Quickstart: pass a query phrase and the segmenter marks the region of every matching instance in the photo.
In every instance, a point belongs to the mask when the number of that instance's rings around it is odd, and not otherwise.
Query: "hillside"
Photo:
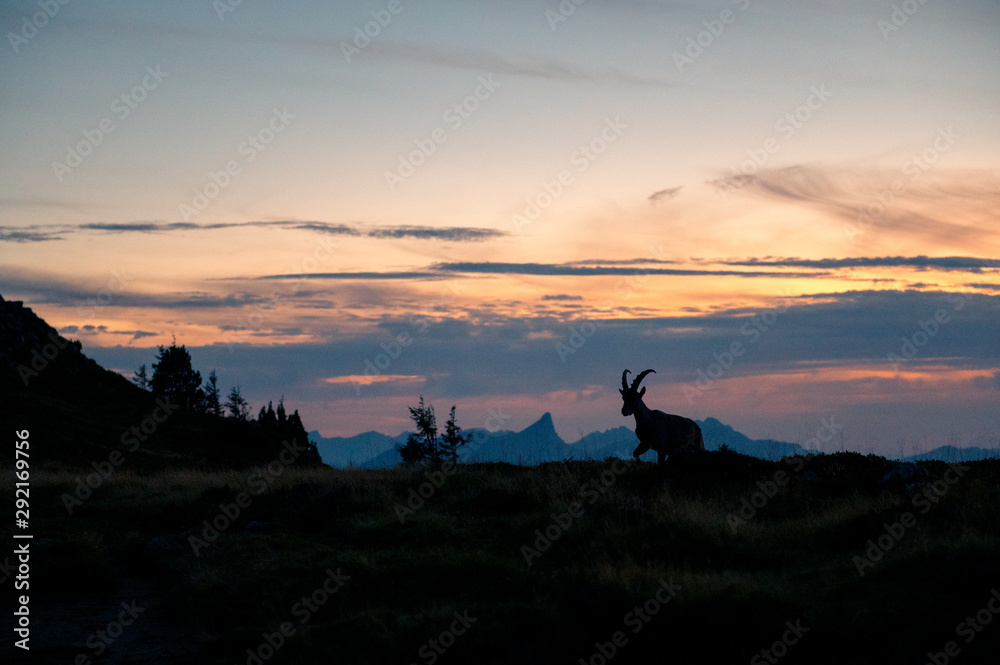
[[[51,469],[85,467],[104,462],[117,452],[132,471],[155,471],[170,467],[191,468],[238,468],[273,461],[281,450],[281,440],[253,423],[189,412],[163,402],[116,373],[104,369],[84,354],[80,343],[65,338],[21,302],[4,300],[0,295],[0,400],[4,405],[0,424],[9,431],[29,429],[32,441],[33,465]]]
[[[998,663],[998,626],[988,625],[967,644],[955,626],[988,606],[1000,575],[1000,464],[991,460],[955,468],[929,461],[919,482],[878,482],[895,464],[880,457],[841,453],[771,462],[728,452],[670,458],[663,466],[592,461],[536,465],[470,464],[449,471],[428,467],[382,470],[294,469],[263,484],[251,469],[241,473],[167,472],[145,476],[116,475],[70,516],[59,498],[75,486],[74,474],[43,472],[33,477],[34,529],[47,537],[33,543],[32,616],[42,617],[31,656],[34,663],[68,663],[78,654],[94,658],[84,641],[116,615],[122,600],[135,598],[147,610],[105,654],[108,663],[426,663],[487,664],[609,662],[694,664],[763,663],[765,650],[782,655],[780,663],[884,665],[922,663],[952,640],[960,645],[961,663]],[[783,643],[791,623],[805,633]],[[469,618],[471,625],[457,633],[456,616]],[[450,648],[435,654],[431,639]]]

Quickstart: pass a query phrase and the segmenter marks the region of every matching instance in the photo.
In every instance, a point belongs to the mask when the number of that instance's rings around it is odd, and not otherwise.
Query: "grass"
[[[457,611],[477,619],[440,658],[440,663],[584,663],[619,630],[628,636],[613,662],[742,663],[783,637],[787,621],[800,621],[809,631],[781,659],[788,663],[922,663],[949,640],[960,642],[962,663],[994,662],[1000,637],[1000,619],[967,645],[954,633],[957,622],[983,608],[1000,581],[1000,462],[979,462],[923,515],[910,500],[921,488],[900,483],[881,488],[874,482],[894,464],[880,458],[847,453],[798,459],[800,470],[744,524],[734,529],[728,516],[790,462],[764,462],[730,452],[670,460],[662,467],[639,463],[616,475],[610,462],[572,462],[523,467],[501,464],[463,465],[401,523],[395,507],[408,501],[411,489],[429,488],[427,470],[289,469],[262,485],[262,469],[214,472],[115,473],[69,516],[59,497],[74,490],[79,472],[38,472],[32,476],[33,586],[44,608],[98,596],[118,604],[130,578],[156,578],[167,613],[193,640],[205,663],[247,662],[247,652],[290,621],[296,630],[266,663],[429,663],[422,648],[451,628]],[[908,510],[917,522],[861,576],[853,560]],[[197,557],[188,540],[243,491],[252,501]],[[682,586],[675,596],[633,634],[626,615],[656,596],[661,580]],[[521,546],[533,547],[548,527],[559,536],[527,566]],[[333,594],[318,593],[329,569],[351,577]],[[583,512],[563,529],[551,525],[577,501]],[[68,640],[80,642],[91,628],[67,626]],[[305,613],[302,599],[315,593],[326,602]],[[931,481],[942,478],[947,466],[928,462]],[[799,480],[807,470],[822,479]]]

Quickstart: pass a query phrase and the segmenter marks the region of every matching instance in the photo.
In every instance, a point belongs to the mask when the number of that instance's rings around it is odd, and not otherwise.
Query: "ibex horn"
[[[630,374],[630,371],[626,369],[623,373],[622,378],[622,389],[627,391],[628,387],[628,386],[626,377],[629,372]]]
[[[636,389],[640,384],[642,380],[647,374],[656,372],[652,369],[648,369],[643,371],[638,375],[636,377],[632,384],[632,389]]]

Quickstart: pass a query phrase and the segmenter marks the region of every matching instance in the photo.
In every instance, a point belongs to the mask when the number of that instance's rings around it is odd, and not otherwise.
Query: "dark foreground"
[[[273,468],[224,473],[173,471],[135,476],[119,470],[68,514],[65,498],[87,472],[44,472],[32,476],[31,653],[2,646],[33,663],[571,663],[987,663],[1000,662],[1000,461],[925,465],[928,474],[877,484],[895,463],[848,453],[768,462],[722,452],[669,460],[663,467],[609,460],[524,467],[485,465],[383,471]]]

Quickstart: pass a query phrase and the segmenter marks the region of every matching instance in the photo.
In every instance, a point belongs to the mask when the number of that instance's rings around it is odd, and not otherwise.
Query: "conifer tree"
[[[143,364],[139,370],[135,371],[132,380],[133,383],[143,390],[149,390],[149,378],[147,372],[146,364]]]
[[[397,448],[405,464],[415,464],[430,460],[436,460],[439,454],[437,442],[437,427],[433,406],[425,406],[423,398],[421,394],[418,408],[409,407],[410,417],[416,425],[417,432],[409,434],[406,443]]]
[[[219,417],[223,416],[223,406],[220,400],[220,392],[218,386],[216,373],[213,368],[210,374],[204,388],[205,398],[205,402],[206,412]]]
[[[456,407],[453,405],[450,412],[448,421],[446,422],[445,433],[441,438],[440,447],[442,457],[455,463],[458,461],[458,449],[470,441],[473,436],[461,434],[461,428],[457,425],[455,413]]]
[[[452,407],[445,428],[445,433],[439,438],[433,405],[425,406],[423,397],[421,396],[418,408],[409,407],[410,416],[416,426],[417,432],[409,434],[405,444],[397,448],[405,464],[416,464],[428,461],[433,462],[445,459],[455,463],[458,458],[458,448],[470,441],[472,436],[462,434],[461,429],[457,424],[455,418],[456,406]]]
[[[250,413],[250,405],[243,397],[239,386],[238,385],[231,388],[225,407],[229,411],[230,417],[240,420],[247,420]]]
[[[153,375],[149,382],[152,392],[168,401],[189,409],[202,409],[204,401],[204,393],[201,389],[201,374],[193,369],[190,355],[183,345],[178,347],[174,341],[170,347],[159,346],[157,362],[152,365]]]

